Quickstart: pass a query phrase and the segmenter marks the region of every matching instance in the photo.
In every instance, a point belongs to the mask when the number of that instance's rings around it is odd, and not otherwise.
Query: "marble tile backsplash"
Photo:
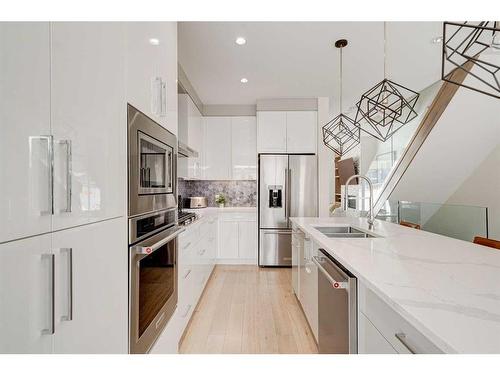
[[[184,198],[192,196],[206,196],[208,201],[208,206],[212,207],[216,207],[215,198],[215,194],[223,194],[226,199],[226,206],[231,207],[255,207],[257,203],[257,184],[256,180],[226,180],[222,181],[218,180],[186,180],[178,179],[178,193]]]

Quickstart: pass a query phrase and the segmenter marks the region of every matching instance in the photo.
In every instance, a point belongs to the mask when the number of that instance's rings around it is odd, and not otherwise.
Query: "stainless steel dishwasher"
[[[358,352],[357,347],[357,279],[323,249],[319,249],[319,255],[312,258],[318,269],[318,313],[319,323],[318,338],[319,352],[323,354],[353,354]]]

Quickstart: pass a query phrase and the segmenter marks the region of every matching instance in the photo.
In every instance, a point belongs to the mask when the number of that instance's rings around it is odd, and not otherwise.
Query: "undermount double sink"
[[[375,235],[368,233],[356,228],[349,226],[314,226],[314,228],[326,236],[330,238],[378,238]]]

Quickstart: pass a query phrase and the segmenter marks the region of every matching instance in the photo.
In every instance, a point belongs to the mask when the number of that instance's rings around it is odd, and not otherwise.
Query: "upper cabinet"
[[[254,116],[233,116],[229,117],[204,117],[203,124],[203,178],[209,180],[252,180],[256,179],[256,163],[257,159],[256,144],[256,121]]]
[[[256,118],[252,116],[243,116],[239,117],[231,117],[231,153],[232,175],[232,180],[256,180],[257,151],[256,153]]]
[[[203,121],[203,162],[203,170],[204,168],[203,178],[207,180],[224,180],[231,179],[231,121],[230,117],[205,117]]]
[[[317,129],[317,111],[291,111],[287,113],[287,153],[316,153],[317,135],[316,129]]]
[[[271,111],[267,112],[259,111],[257,114],[257,150],[259,153],[270,152],[287,152],[287,113],[283,111]]]
[[[187,179],[200,179],[202,175],[203,134],[203,118],[201,113],[188,94],[179,94],[178,101],[178,116],[179,122],[178,136],[179,142],[183,143],[198,153],[198,157],[191,157],[187,158],[183,156],[179,155],[178,164],[178,176]]]
[[[317,135],[317,111],[259,111],[257,114],[257,149],[259,153],[316,153]]]
[[[125,23],[78,22],[74,23],[52,23],[4,23],[0,25],[0,74],[3,78],[0,87],[0,123],[3,131],[0,140],[0,207],[2,214],[0,221],[0,242],[8,241],[125,215],[126,211],[126,88],[125,60],[126,56]]]
[[[42,233],[51,232],[51,178],[50,167],[51,163],[50,118],[50,24],[39,22],[21,23],[1,22],[0,30],[0,171],[0,242]]]
[[[126,55],[127,69],[127,101],[132,105],[159,123],[172,133],[177,135],[177,26],[175,22],[127,22],[126,29],[127,51]]]
[[[125,32],[124,25],[120,23],[58,23],[52,24],[51,83],[51,120],[54,160],[54,204],[53,227],[56,230],[114,217],[125,215],[126,189],[126,141],[125,68]]]

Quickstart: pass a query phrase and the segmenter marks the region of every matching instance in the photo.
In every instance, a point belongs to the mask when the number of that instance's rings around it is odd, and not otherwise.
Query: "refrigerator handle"
[[[291,209],[291,175],[292,171],[289,167],[287,170],[286,189],[286,204],[285,202],[286,209],[286,213],[285,213],[287,221],[287,226],[291,226],[289,224],[289,220]]]
[[[284,176],[285,188],[284,190],[285,194],[284,215],[287,222],[287,227],[288,225],[288,183],[288,168],[285,168],[284,171]]]

